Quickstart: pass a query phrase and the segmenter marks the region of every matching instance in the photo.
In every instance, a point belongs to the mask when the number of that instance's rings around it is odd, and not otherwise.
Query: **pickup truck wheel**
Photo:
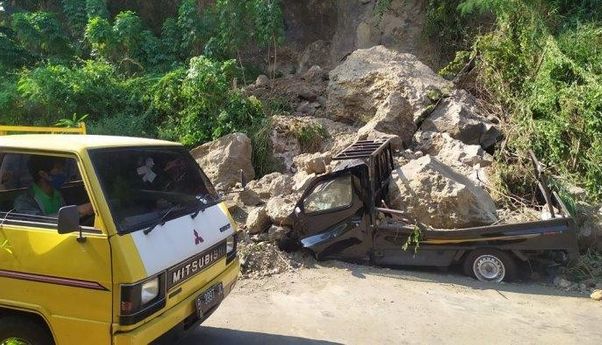
[[[47,329],[34,320],[30,318],[18,316],[8,316],[0,319],[0,345],[53,345],[54,343],[52,336],[48,333]]]
[[[494,249],[480,249],[472,252],[467,256],[464,262],[464,272],[468,275],[474,277],[480,281],[493,282],[509,281],[513,279],[516,273],[516,263],[507,253]]]

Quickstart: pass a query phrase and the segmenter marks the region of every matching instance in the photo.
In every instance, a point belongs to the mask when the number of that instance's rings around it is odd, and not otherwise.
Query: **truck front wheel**
[[[0,345],[53,345],[54,342],[47,329],[34,320],[30,318],[18,316],[7,316],[0,319]]]
[[[516,263],[512,257],[506,253],[502,251],[494,249],[477,249],[468,254],[464,262],[464,273],[481,281],[492,282],[511,281],[515,276],[517,269]]]

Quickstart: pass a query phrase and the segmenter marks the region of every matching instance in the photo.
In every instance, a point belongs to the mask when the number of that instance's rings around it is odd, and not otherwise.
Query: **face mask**
[[[67,179],[67,178],[66,174],[62,173],[58,173],[60,174],[53,174],[49,175],[50,179],[50,183],[53,187],[54,189],[58,190],[63,186]]]

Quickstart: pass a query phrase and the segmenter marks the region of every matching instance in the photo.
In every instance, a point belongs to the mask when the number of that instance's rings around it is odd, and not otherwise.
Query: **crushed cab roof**
[[[75,152],[80,152],[87,149],[100,148],[143,146],[179,146],[180,144],[172,142],[154,139],[114,136],[89,135],[67,134],[20,134],[14,135],[0,136],[0,148],[13,148],[46,151]]]

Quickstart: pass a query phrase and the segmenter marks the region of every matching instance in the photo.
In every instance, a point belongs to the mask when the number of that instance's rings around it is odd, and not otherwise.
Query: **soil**
[[[187,333],[175,332],[167,336],[164,343],[185,345],[198,344],[394,344],[454,343],[467,344],[599,344],[602,337],[602,303],[591,300],[588,295],[569,293],[538,283],[487,284],[453,273],[386,269],[331,262],[325,262],[310,268],[259,279],[243,279],[215,313],[200,327],[195,327]]]

